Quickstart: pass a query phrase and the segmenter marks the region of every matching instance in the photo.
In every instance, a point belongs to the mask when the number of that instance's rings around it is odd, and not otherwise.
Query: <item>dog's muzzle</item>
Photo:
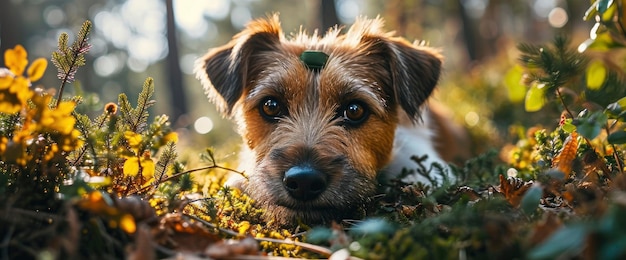
[[[291,197],[298,200],[305,201],[312,200],[318,197],[321,193],[325,191],[327,187],[327,179],[326,175],[310,166],[294,166],[286,171],[283,180],[283,185]]]

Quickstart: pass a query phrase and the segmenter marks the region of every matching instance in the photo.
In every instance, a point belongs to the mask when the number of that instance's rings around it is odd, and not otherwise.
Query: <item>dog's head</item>
[[[345,34],[340,34],[340,29],[330,29],[324,37],[300,33],[290,39],[285,38],[276,15],[265,19],[253,21],[228,44],[210,51],[196,62],[196,73],[210,98],[224,115],[234,117],[238,123],[240,133],[254,156],[254,169],[242,185],[244,191],[266,209],[266,218],[281,225],[292,224],[300,221],[311,224],[331,221],[355,216],[377,189],[376,174],[390,161],[395,129],[401,113],[415,121],[419,119],[420,107],[432,92],[439,78],[441,59],[437,51],[424,46],[415,45],[382,30],[382,19],[358,19]],[[322,63],[314,67],[303,55],[305,51]]]

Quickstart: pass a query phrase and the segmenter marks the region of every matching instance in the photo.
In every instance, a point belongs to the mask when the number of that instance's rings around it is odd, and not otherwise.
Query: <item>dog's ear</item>
[[[367,49],[367,55],[377,55],[378,58],[386,62],[385,66],[389,71],[391,79],[391,85],[395,99],[410,117],[415,120],[419,119],[420,106],[428,99],[438,82],[442,65],[442,57],[438,50],[416,43],[414,45],[402,38],[393,36],[393,32],[389,33],[383,31],[383,20],[379,18],[368,20],[360,17],[350,29],[348,33],[348,37],[353,37],[360,38],[359,42],[364,49]]]
[[[232,40],[226,45],[210,50],[206,55],[196,60],[194,72],[197,78],[201,81],[206,93],[222,114],[228,116],[232,115],[233,109],[244,93],[246,87],[263,68],[262,59],[258,58],[265,52],[274,50],[284,36],[280,27],[280,23],[277,14],[267,18],[253,21],[240,33],[234,36]]]
[[[420,107],[429,97],[437,84],[441,70],[442,60],[439,54],[432,49],[422,46],[417,46],[411,45],[404,41],[398,40],[388,39],[387,44],[390,50],[389,63],[389,68],[391,72],[393,87],[395,91],[396,98],[401,106],[412,119],[418,118]]]

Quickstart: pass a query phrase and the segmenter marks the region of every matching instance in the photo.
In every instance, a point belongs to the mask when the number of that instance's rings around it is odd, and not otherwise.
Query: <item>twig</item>
[[[617,152],[617,147],[614,145],[616,144],[610,144],[612,149],[613,149],[613,153],[612,154],[616,162],[618,169],[620,173],[623,173],[623,167],[621,161]],[[609,126],[607,122],[607,125],[605,126],[605,130],[607,134],[607,136],[610,132],[610,127],[611,129],[614,125]],[[608,173],[607,176],[610,180],[611,178],[611,177]],[[617,120],[616,121],[617,123]]]
[[[557,86],[556,90],[556,94],[559,100],[563,106],[565,110],[571,118],[574,118],[574,115],[566,104],[562,94]]]
[[[321,255],[325,257],[329,257],[333,252],[329,249],[324,247],[302,242],[290,240],[285,240],[269,238],[265,238],[255,237],[254,239],[258,241],[276,243],[292,245],[300,247],[304,249]],[[237,232],[229,229],[221,228],[212,223],[206,221],[198,217],[188,214],[184,213],[182,214],[193,219],[205,225],[215,229],[223,233],[228,235],[238,237],[242,235]]]
[[[151,185],[149,185],[137,190],[134,192],[127,195],[132,195],[144,192],[150,188],[157,186],[162,183],[178,177],[182,175],[187,174],[198,171],[214,169],[220,169],[240,174],[241,175],[245,176],[244,173],[230,168],[214,164],[215,165],[208,166],[192,169],[174,174],[165,178],[158,182]]]

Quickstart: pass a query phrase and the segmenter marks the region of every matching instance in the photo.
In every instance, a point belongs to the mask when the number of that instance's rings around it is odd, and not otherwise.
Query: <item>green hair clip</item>
[[[321,51],[311,50],[305,50],[300,56],[300,60],[303,61],[306,66],[310,69],[316,70],[317,69],[322,69],[326,64],[329,56],[325,53]]]

